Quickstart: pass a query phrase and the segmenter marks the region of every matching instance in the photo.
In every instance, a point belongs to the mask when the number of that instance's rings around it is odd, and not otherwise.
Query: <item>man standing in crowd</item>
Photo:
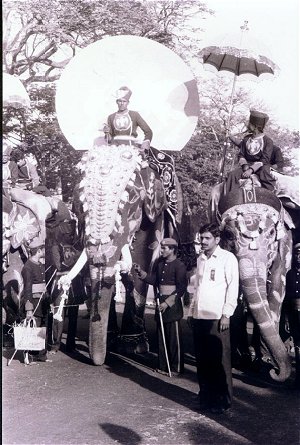
[[[161,256],[154,268],[152,275],[141,270],[140,266],[135,265],[135,269],[139,277],[146,282],[155,286],[157,294],[158,300],[155,318],[157,323],[158,333],[158,367],[157,371],[164,374],[168,374],[168,366],[166,356],[165,346],[166,346],[171,373],[176,376],[183,372],[184,364],[184,360],[182,344],[182,334],[180,322],[183,316],[183,310],[182,299],[187,287],[187,280],[186,267],[177,257],[177,251],[178,245],[175,239],[169,238],[165,238],[161,243]],[[161,325],[159,312],[162,314],[163,326]],[[162,328],[164,331],[166,345],[164,344]]]
[[[47,320],[49,308],[49,298],[46,290],[45,277],[45,246],[43,241],[37,238],[32,241],[29,246],[30,250],[30,255],[21,272],[24,284],[23,297],[22,302],[24,306],[26,314],[26,319],[29,320],[35,318],[37,327],[47,326]],[[44,350],[38,352],[35,360],[43,362],[47,361],[47,340],[46,342],[46,346]]]
[[[293,339],[295,351],[296,371],[295,387],[299,390],[300,388],[300,243],[294,244],[293,253],[293,261],[292,268],[288,272],[286,276],[286,285],[285,304],[287,312],[288,318],[289,323],[290,333]]]
[[[192,326],[197,369],[197,374],[200,390],[199,394],[200,408],[208,408],[214,413],[222,413],[230,408],[232,400],[232,379],[230,333],[230,318],[233,314],[237,305],[239,280],[238,261],[232,253],[220,248],[220,230],[216,224],[211,223],[201,227],[195,242],[201,249],[197,262],[195,281],[195,290],[189,310],[188,323]]]

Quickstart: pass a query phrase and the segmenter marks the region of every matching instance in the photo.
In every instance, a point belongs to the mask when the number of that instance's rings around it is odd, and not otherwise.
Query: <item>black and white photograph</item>
[[[6,0],[2,1],[2,336],[2,445],[274,445],[300,445],[300,115],[299,77],[300,27],[298,0]]]

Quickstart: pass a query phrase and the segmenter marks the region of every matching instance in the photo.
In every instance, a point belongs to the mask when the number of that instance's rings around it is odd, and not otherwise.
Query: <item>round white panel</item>
[[[56,98],[56,108],[58,120],[62,131],[69,142],[76,150],[87,150],[92,148],[94,140],[102,134],[100,132],[109,115],[117,110],[115,91],[125,85],[133,91],[128,108],[139,112],[151,128],[153,132],[153,139],[151,145],[157,149],[177,151],[181,150],[189,140],[196,126],[199,113],[199,98],[196,82],[189,68],[178,55],[161,44],[145,38],[125,35],[121,36],[108,37],[94,43],[79,51],[77,55],[71,60],[64,70],[58,82]]]

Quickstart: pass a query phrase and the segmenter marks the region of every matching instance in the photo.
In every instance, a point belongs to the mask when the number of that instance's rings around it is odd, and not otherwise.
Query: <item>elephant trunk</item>
[[[95,365],[103,365],[105,360],[107,348],[107,331],[110,305],[113,291],[113,281],[104,283],[99,280],[92,280],[92,300],[89,333],[89,352],[92,360]]]
[[[258,325],[261,337],[268,349],[273,360],[277,367],[277,369],[271,369],[270,374],[271,378],[279,382],[282,382],[288,379],[291,373],[291,365],[288,353],[281,339],[273,316],[268,304],[266,288],[266,280],[261,276],[252,276],[248,277],[241,277],[241,284],[245,298],[247,302],[252,315],[257,324]]]

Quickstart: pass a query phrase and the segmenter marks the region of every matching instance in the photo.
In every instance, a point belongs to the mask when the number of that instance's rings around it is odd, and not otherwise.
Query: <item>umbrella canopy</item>
[[[198,54],[202,63],[210,65],[222,72],[222,70],[232,72],[234,75],[230,100],[226,134],[227,142],[228,139],[236,80],[240,75],[252,75],[258,77],[264,74],[273,75],[278,74],[279,69],[273,61],[265,55],[262,55],[260,47],[261,43],[249,38],[249,34],[248,21],[244,21],[244,23],[240,28],[241,32],[238,37],[236,34],[227,35],[220,39],[221,46],[209,46],[202,49]],[[228,142],[224,144],[222,160],[220,171],[219,182],[223,179],[225,160]],[[236,45],[231,44],[233,41]]]
[[[90,45],[80,51],[69,63],[64,70],[58,82],[56,98],[56,108],[58,120],[62,131],[69,142],[76,150],[87,150],[91,148],[109,114],[117,111],[116,98],[116,91],[122,86],[126,86],[133,92],[130,100],[129,109],[138,111],[151,128],[153,132],[152,146],[161,150],[180,151],[186,144],[192,135],[197,123],[199,112],[199,96],[196,82],[190,69],[179,56],[163,45],[150,39],[134,36],[123,35],[105,38]]]
[[[19,109],[25,109],[30,107],[30,99],[28,94],[24,86],[19,78],[12,75],[6,74],[8,73],[3,73],[3,107],[13,107]]]
[[[244,49],[241,49],[228,46],[221,47],[215,46],[211,46],[204,48],[200,51],[199,55],[203,63],[212,65],[219,71],[225,70],[233,73],[234,75],[239,76],[245,74],[251,74],[257,77],[266,73],[274,75],[277,68],[275,64],[267,57],[259,55],[255,55],[252,51],[248,51]]]
[[[199,51],[199,56],[202,63],[211,65],[219,71],[225,70],[231,72],[236,76],[248,74],[258,77],[264,74],[269,74],[273,75],[279,72],[278,66],[273,62],[269,56],[269,50],[265,47],[263,43],[252,37],[249,31],[247,20],[240,28],[240,33],[231,33],[220,36],[217,40],[217,45],[206,47]]]

